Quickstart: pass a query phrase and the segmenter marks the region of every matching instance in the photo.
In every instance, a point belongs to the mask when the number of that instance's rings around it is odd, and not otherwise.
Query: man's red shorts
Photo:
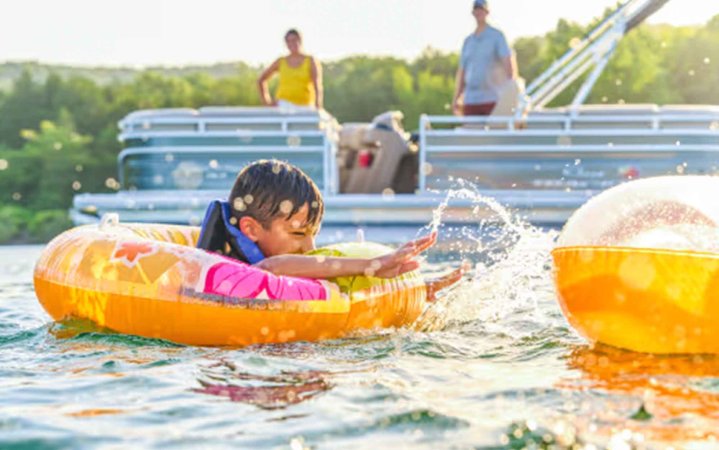
[[[467,116],[480,115],[490,115],[497,103],[492,103],[468,104],[463,105],[463,115]]]

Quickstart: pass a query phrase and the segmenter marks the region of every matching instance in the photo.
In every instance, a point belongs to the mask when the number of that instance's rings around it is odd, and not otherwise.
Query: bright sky
[[[282,37],[287,28],[296,27],[304,33],[306,50],[323,60],[338,59],[351,54],[392,55],[412,59],[428,46],[443,50],[458,51],[464,36],[472,31],[471,0],[131,0],[117,2],[102,0],[13,0],[3,2],[0,11],[0,61],[36,60],[41,62],[92,65],[132,66],[204,64],[242,60],[247,62],[266,64],[285,52]],[[492,22],[506,33],[510,40],[523,36],[541,34],[553,28],[560,17],[585,23],[608,7],[616,4],[616,0],[490,0]],[[675,25],[702,24],[719,12],[719,0],[672,0],[651,19],[650,23],[667,23]]]

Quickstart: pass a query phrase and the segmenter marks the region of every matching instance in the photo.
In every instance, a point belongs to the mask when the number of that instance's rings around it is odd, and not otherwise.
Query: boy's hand
[[[413,258],[436,243],[437,235],[436,231],[428,235],[405,244],[393,252],[388,254],[371,260],[370,265],[366,272],[367,275],[383,278],[391,278],[416,269],[419,267],[419,262]]]
[[[430,279],[426,281],[427,291],[427,301],[431,302],[435,300],[437,292],[445,288],[452,286],[461,280],[466,270],[464,265],[459,268],[454,270],[447,274],[439,277]]]

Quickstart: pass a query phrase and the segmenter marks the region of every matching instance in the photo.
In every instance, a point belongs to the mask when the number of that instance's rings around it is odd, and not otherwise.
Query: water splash
[[[557,235],[555,230],[543,230],[527,223],[523,218],[507,209],[492,198],[482,195],[476,185],[465,180],[458,180],[458,189],[450,190],[441,204],[433,211],[433,220],[426,228],[430,231],[439,231],[441,238],[439,249],[446,248],[456,256],[448,258],[454,266],[460,261],[470,264],[471,268],[466,278],[426,311],[418,323],[418,329],[425,331],[440,330],[471,322],[481,322],[484,328],[494,328],[496,332],[507,332],[511,322],[506,319],[521,317],[543,327],[546,322],[545,314],[538,306],[538,298],[553,298],[551,275],[550,253]],[[459,227],[447,227],[443,220],[451,204],[459,200],[471,210],[469,223]]]

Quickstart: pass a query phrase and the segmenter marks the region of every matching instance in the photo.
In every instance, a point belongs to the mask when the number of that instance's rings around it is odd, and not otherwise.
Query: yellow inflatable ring
[[[556,289],[562,309],[570,324],[589,340],[636,351],[652,353],[719,353],[719,205],[716,200],[719,195],[719,179],[715,177],[679,176],[653,178],[630,182],[608,190],[591,200],[574,214],[567,223],[552,254]]]
[[[200,228],[169,225],[109,224],[78,227],[56,237],[44,250],[35,268],[34,279],[36,293],[44,309],[56,320],[72,317],[88,319],[100,326],[123,333],[168,340],[189,345],[230,346],[338,338],[363,329],[398,327],[412,323],[420,315],[426,300],[426,289],[422,278],[416,271],[394,278],[352,277],[328,281],[276,276],[231,259],[194,248]],[[330,255],[353,257],[370,257],[386,253],[390,248],[378,244],[364,243],[349,243],[331,246],[314,252],[318,258]]]

